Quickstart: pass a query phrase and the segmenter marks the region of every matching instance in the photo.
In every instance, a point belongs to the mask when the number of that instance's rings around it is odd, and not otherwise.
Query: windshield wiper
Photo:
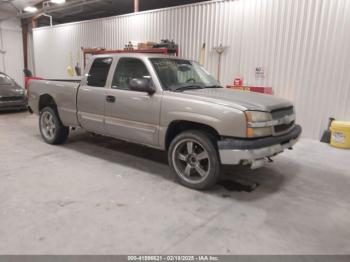
[[[183,86],[177,87],[171,90],[174,91],[180,91],[194,89],[201,89],[205,88],[203,86],[195,85],[190,85],[186,86]]]
[[[224,88],[221,86],[217,85],[214,85],[210,86],[205,86],[205,88]]]

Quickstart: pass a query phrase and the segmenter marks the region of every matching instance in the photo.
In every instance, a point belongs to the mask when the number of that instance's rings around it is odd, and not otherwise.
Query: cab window
[[[89,86],[100,87],[104,87],[106,83],[110,67],[112,62],[112,58],[108,57],[103,57],[105,58],[96,58],[93,62],[88,75],[87,80],[87,85]]]
[[[134,58],[120,58],[116,67],[112,83],[112,88],[114,89],[129,90],[129,83],[131,79],[136,78],[145,78],[150,79],[150,75],[145,65],[140,59]]]

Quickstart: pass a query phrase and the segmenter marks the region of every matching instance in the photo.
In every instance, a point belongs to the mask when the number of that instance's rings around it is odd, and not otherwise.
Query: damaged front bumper
[[[295,144],[300,136],[302,130],[299,125],[295,125],[293,129],[284,135],[261,138],[253,139],[241,139],[229,138],[219,141],[218,144],[219,153],[222,164],[227,165],[250,164],[253,169],[261,166],[265,163],[265,159],[276,155],[284,151],[285,149],[290,148]]]

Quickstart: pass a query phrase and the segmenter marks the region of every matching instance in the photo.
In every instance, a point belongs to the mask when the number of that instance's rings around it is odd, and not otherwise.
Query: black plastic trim
[[[257,149],[274,145],[279,144],[283,144],[287,143],[291,140],[295,139],[299,137],[302,131],[302,129],[300,125],[295,125],[295,127],[289,132],[285,134],[279,136],[275,136],[253,139],[247,139],[227,138],[223,140],[219,141],[218,142],[218,146],[219,150],[231,150],[236,149],[240,150],[251,149]]]

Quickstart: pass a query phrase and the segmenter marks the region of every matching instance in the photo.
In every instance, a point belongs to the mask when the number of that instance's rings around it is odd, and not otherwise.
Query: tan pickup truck
[[[295,124],[295,115],[293,105],[286,100],[267,95],[224,89],[199,63],[174,57],[146,54],[113,54],[96,56],[91,59],[81,81],[57,80],[31,80],[29,87],[29,111],[39,114],[39,127],[43,139],[49,144],[60,144],[66,141],[70,128],[82,128],[90,132],[112,137],[160,149],[167,151],[169,165],[181,184],[196,189],[206,189],[214,185],[219,177],[221,165],[249,165],[253,168],[259,167],[269,158],[294,145],[301,133],[301,127]]]

